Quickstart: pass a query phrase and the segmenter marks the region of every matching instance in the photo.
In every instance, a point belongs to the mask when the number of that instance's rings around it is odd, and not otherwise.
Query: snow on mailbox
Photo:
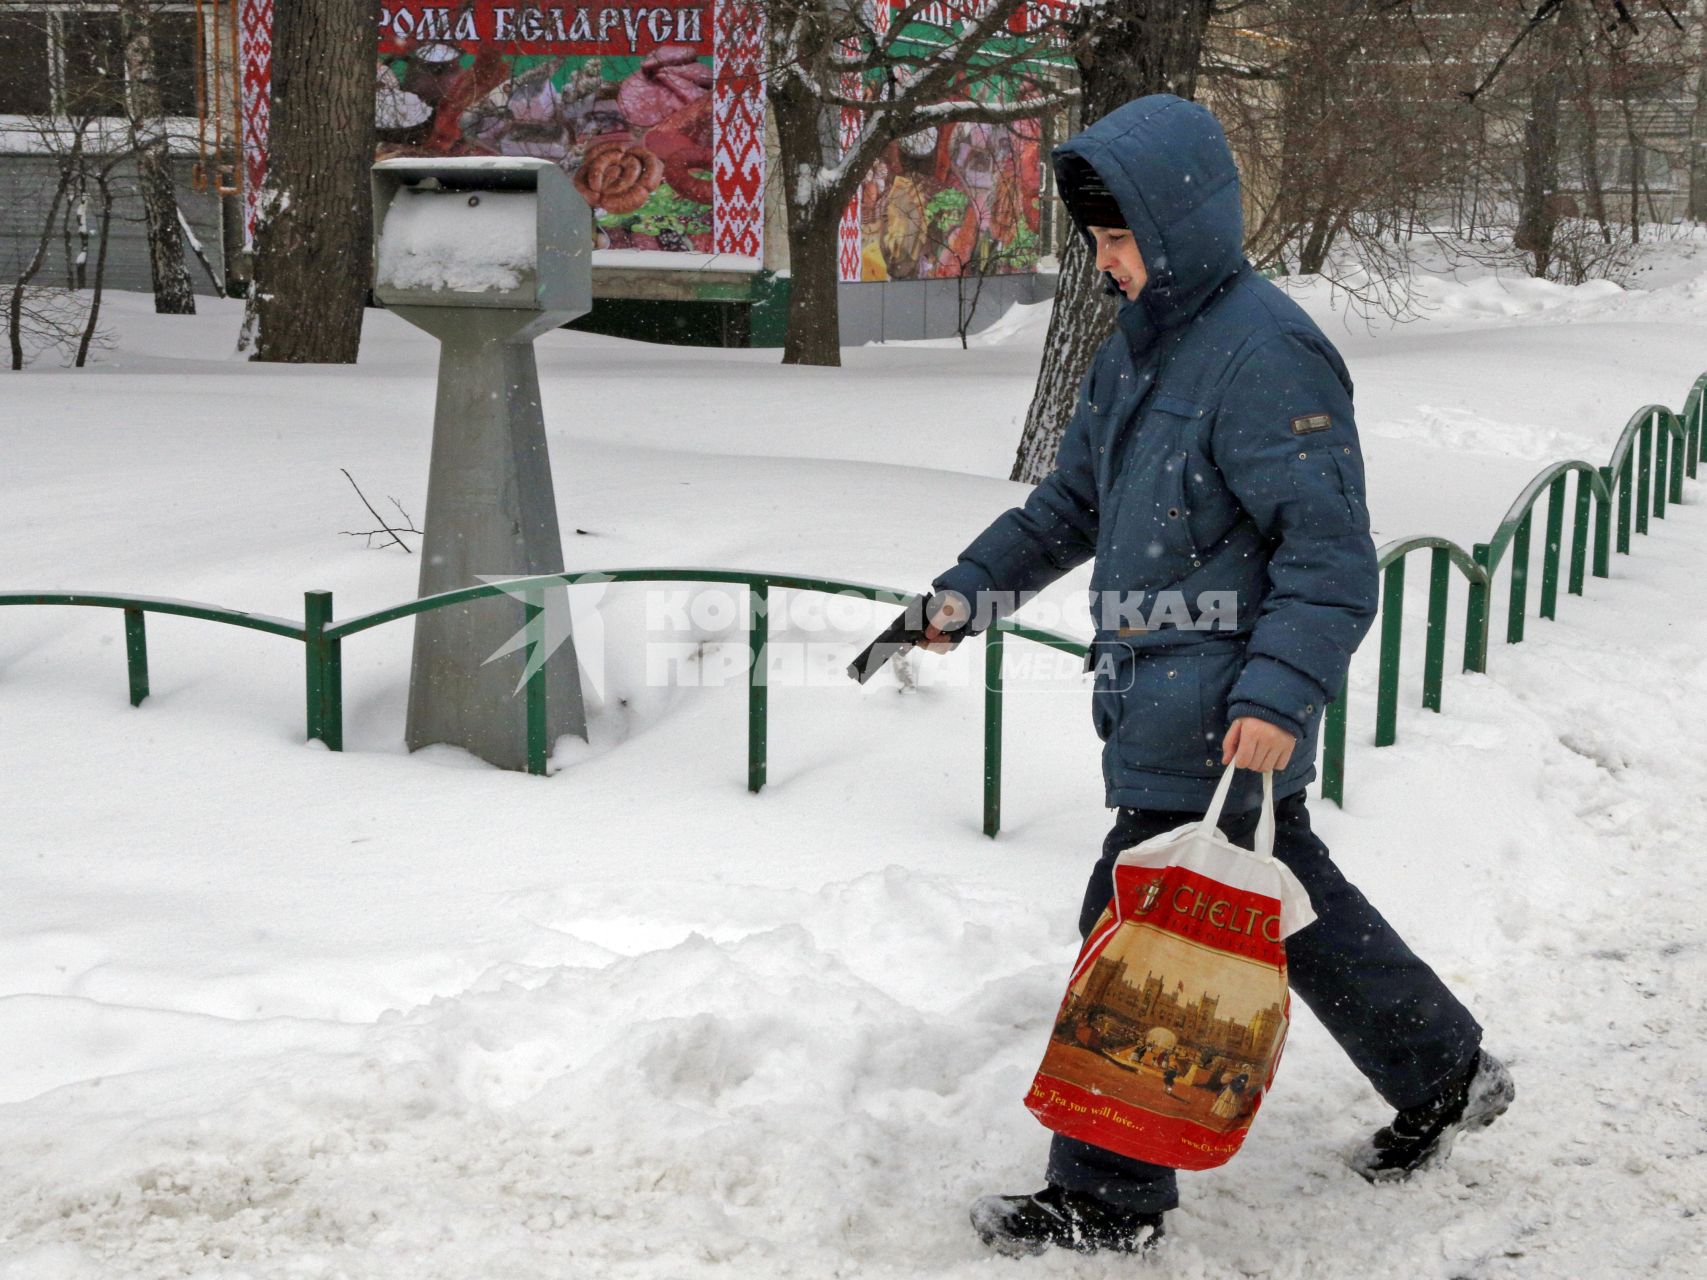
[[[517,158],[390,159],[372,166],[375,240],[374,294],[394,314],[440,339],[438,384],[418,593],[424,598],[507,577],[559,574],[565,569],[532,340],[590,310],[590,209],[561,171],[549,161]],[[457,745],[502,768],[543,768],[543,758],[529,738],[522,689],[529,652],[513,643],[527,621],[521,602],[497,596],[417,614],[406,733],[410,750],[436,743]],[[586,737],[584,699],[571,636],[545,665],[546,746],[566,732]],[[565,587],[551,587],[541,600],[548,613],[559,606],[567,628]]]
[[[375,295],[387,307],[442,306],[511,308],[553,315],[555,324],[585,314],[590,307],[590,209],[562,171],[549,161],[499,157],[399,158],[374,164],[372,174],[375,220]]]

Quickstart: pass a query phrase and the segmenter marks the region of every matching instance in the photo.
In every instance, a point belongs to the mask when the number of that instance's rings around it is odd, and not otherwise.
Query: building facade
[[[776,345],[782,340],[789,272],[786,226],[752,13],[742,0],[680,0],[672,5],[566,0],[520,5],[484,0],[383,0],[375,59],[377,157],[488,154],[549,158],[565,168],[595,211],[594,312],[582,325],[641,338],[724,345]],[[991,323],[1013,303],[1049,297],[1045,147],[1062,122],[1029,120],[1006,125],[953,125],[924,131],[889,149],[850,207],[841,225],[843,342],[945,336]],[[186,221],[202,252],[189,266],[198,290],[241,284],[266,166],[274,0],[201,0],[156,7],[153,49]],[[118,6],[96,0],[0,0],[0,270],[28,262],[40,241],[73,124],[98,146],[128,146]],[[105,279],[110,288],[148,288],[148,260],[131,164],[113,168],[117,197]],[[88,198],[81,190],[60,206],[55,238],[87,242]],[[75,250],[44,283],[79,284]],[[942,29],[915,23],[906,36],[926,43]],[[878,0],[882,14],[902,6]]]

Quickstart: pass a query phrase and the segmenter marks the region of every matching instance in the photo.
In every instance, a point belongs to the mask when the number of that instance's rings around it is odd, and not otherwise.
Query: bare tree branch
[[[363,536],[371,538],[381,532],[386,534],[408,554],[413,554],[412,550],[401,538],[398,534],[373,507],[346,468],[339,468],[355,490],[364,505],[380,526],[379,530],[368,531],[364,533],[359,531],[341,531],[348,536]],[[424,531],[413,528],[410,520],[410,526],[402,531],[420,534]],[[398,505],[393,498],[394,505]]]
[[[1524,26],[1514,37],[1478,85],[1474,89],[1464,92],[1463,96],[1472,103],[1493,84],[1512,57],[1536,29],[1560,8],[1563,0],[1542,0],[1536,11],[1527,21]]]

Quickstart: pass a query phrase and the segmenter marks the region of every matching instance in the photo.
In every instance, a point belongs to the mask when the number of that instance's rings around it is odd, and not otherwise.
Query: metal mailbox
[[[387,307],[441,306],[507,308],[554,315],[558,324],[590,310],[591,211],[565,174],[549,161],[500,157],[458,157],[430,159],[402,158],[381,161],[372,167],[376,298]]]
[[[387,160],[373,166],[374,294],[395,315],[440,339],[438,383],[418,592],[424,598],[497,577],[559,574],[564,566],[533,339],[590,310],[591,212],[560,169],[545,160],[473,157]],[[439,742],[459,746],[500,767],[522,769],[532,762],[525,702],[518,696],[528,655],[513,645],[527,618],[519,601],[490,599],[436,609],[417,616],[405,740],[411,750]],[[572,639],[545,666],[547,744],[566,733],[586,737],[585,704]],[[564,587],[547,591],[543,605],[568,607]]]

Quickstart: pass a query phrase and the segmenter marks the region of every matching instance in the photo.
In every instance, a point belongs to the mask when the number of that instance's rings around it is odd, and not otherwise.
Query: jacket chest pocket
[[[1145,560],[1153,564],[1160,559],[1194,561],[1200,548],[1193,536],[1190,475],[1197,452],[1194,446],[1199,422],[1205,410],[1193,401],[1158,392],[1145,407],[1138,444],[1142,455],[1134,459],[1149,482],[1137,481],[1126,499],[1131,520],[1127,530],[1133,535]]]
[[[1118,468],[1124,455],[1131,452],[1136,431],[1132,429],[1146,392],[1154,376],[1152,371],[1135,371],[1128,367],[1105,369],[1094,365],[1087,407],[1090,413],[1089,434],[1098,493],[1105,509],[1112,488],[1118,481]]]
[[[1164,545],[1173,553],[1196,558],[1198,549],[1191,532],[1191,511],[1188,495],[1187,478],[1191,463],[1190,450],[1175,448],[1169,450],[1162,461],[1156,500]]]

